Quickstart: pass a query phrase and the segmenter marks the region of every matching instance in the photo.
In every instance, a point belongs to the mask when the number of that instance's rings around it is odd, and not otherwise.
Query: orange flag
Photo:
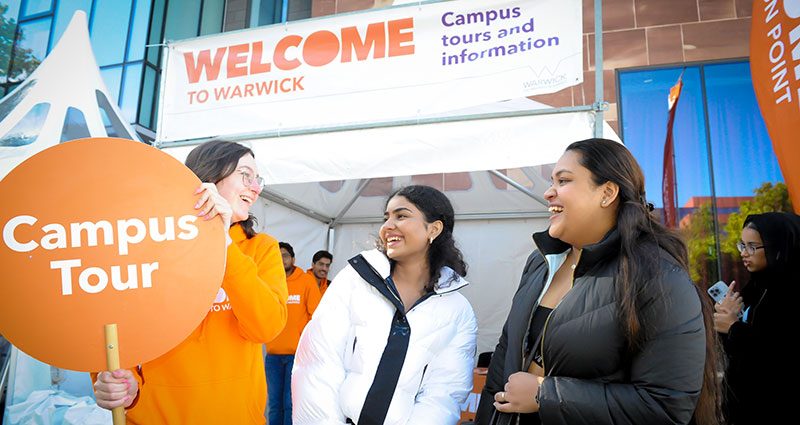
[[[753,1],[750,47],[751,75],[757,99],[793,204],[796,213],[800,213],[800,0]]]

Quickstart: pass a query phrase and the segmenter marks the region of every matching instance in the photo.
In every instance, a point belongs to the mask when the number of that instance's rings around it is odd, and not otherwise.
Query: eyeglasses
[[[740,253],[744,250],[746,250],[749,255],[754,255],[757,249],[760,249],[765,247],[764,245],[758,246],[750,245],[746,245],[742,242],[738,242],[736,245]]]
[[[256,182],[261,189],[265,186],[265,182],[263,178],[259,176],[253,177],[248,170],[244,169],[235,170],[242,174],[243,182],[247,187],[251,187],[254,181]]]

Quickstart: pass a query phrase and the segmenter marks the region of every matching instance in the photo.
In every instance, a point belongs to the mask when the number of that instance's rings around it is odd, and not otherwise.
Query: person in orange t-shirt
[[[327,278],[332,260],[332,255],[329,251],[321,250],[314,254],[312,261],[312,267],[305,272],[313,277],[316,281],[320,291],[321,295],[323,295],[331,282]]]
[[[97,405],[107,409],[122,406],[126,409],[126,424],[263,424],[267,390],[263,368],[262,344],[270,341],[280,333],[287,321],[287,287],[277,240],[254,229],[255,218],[249,214],[250,207],[258,198],[262,183],[252,151],[247,147],[231,142],[216,140],[201,144],[189,153],[185,163],[204,183],[197,189],[198,201],[195,206],[199,219],[221,218],[220,225],[228,230],[226,264],[221,288],[206,317],[186,339],[161,357],[131,369],[121,369],[97,374],[94,386]]]
[[[281,241],[279,245],[285,272],[288,290],[288,322],[283,331],[272,341],[266,344],[267,354],[265,365],[268,394],[268,417],[270,425],[292,425],[291,375],[295,354],[300,337],[306,325],[310,320],[321,299],[321,295],[315,279],[300,268],[295,266],[295,254],[291,244]]]

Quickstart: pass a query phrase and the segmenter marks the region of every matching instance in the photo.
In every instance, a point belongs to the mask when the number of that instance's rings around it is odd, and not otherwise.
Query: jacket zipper
[[[540,354],[542,358],[542,368],[545,374],[545,376],[549,376],[546,369],[544,355],[544,345],[546,329],[550,319],[555,311],[561,303],[563,296],[562,298],[553,309],[546,319],[544,326],[542,330],[542,335],[540,345]],[[582,251],[578,253],[578,258],[575,263],[575,268],[571,269],[572,275],[570,290],[574,287],[575,276],[574,275],[582,253]],[[565,296],[568,294],[564,294],[564,298]]]
[[[381,275],[365,258],[364,261],[368,266],[377,276],[382,278],[384,284],[385,284],[389,291],[399,303],[399,305],[405,306],[404,305],[400,297],[398,292],[393,284],[390,285],[387,280],[388,279],[383,279]],[[404,311],[404,315],[408,313]]]

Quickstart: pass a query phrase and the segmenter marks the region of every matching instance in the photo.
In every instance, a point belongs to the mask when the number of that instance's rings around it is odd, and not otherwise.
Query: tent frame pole
[[[536,109],[520,111],[511,111],[438,117],[408,119],[336,126],[317,127],[308,129],[280,130],[225,136],[225,140],[237,141],[288,136],[328,133],[332,132],[419,125],[487,119],[492,119],[527,116],[559,114],[563,113],[586,112],[596,111],[596,105],[576,106]],[[210,137],[166,142],[155,141],[155,146],[160,149],[198,145],[218,137]]]
[[[283,206],[311,218],[326,224],[332,223],[333,219],[322,213],[317,211],[310,207],[305,206],[291,200],[284,196],[265,188],[260,192],[259,197]]]
[[[543,197],[536,194],[521,184],[509,177],[503,174],[496,170],[486,170],[491,174],[499,178],[515,188],[526,195],[532,198],[541,204],[547,207],[549,204]]]
[[[518,211],[514,212],[477,213],[467,213],[455,214],[455,221],[486,220],[500,220],[505,219],[509,220],[516,219],[532,219],[549,218],[552,214],[547,211],[539,211],[521,212]],[[354,224],[377,224],[383,222],[383,217],[353,217],[342,219],[339,224],[341,225],[345,224],[349,225]]]
[[[594,136],[597,138],[603,138],[604,111],[609,108],[608,102],[604,102],[603,53],[603,49],[602,42],[603,38],[602,27],[602,0],[594,0],[595,51],[595,101],[592,106],[595,113],[594,130]]]
[[[346,213],[352,206],[362,194],[366,188],[374,179],[370,178],[363,183],[350,200],[343,208],[337,216],[329,223],[328,227],[327,250],[331,251],[335,243],[335,228],[343,218]]]

